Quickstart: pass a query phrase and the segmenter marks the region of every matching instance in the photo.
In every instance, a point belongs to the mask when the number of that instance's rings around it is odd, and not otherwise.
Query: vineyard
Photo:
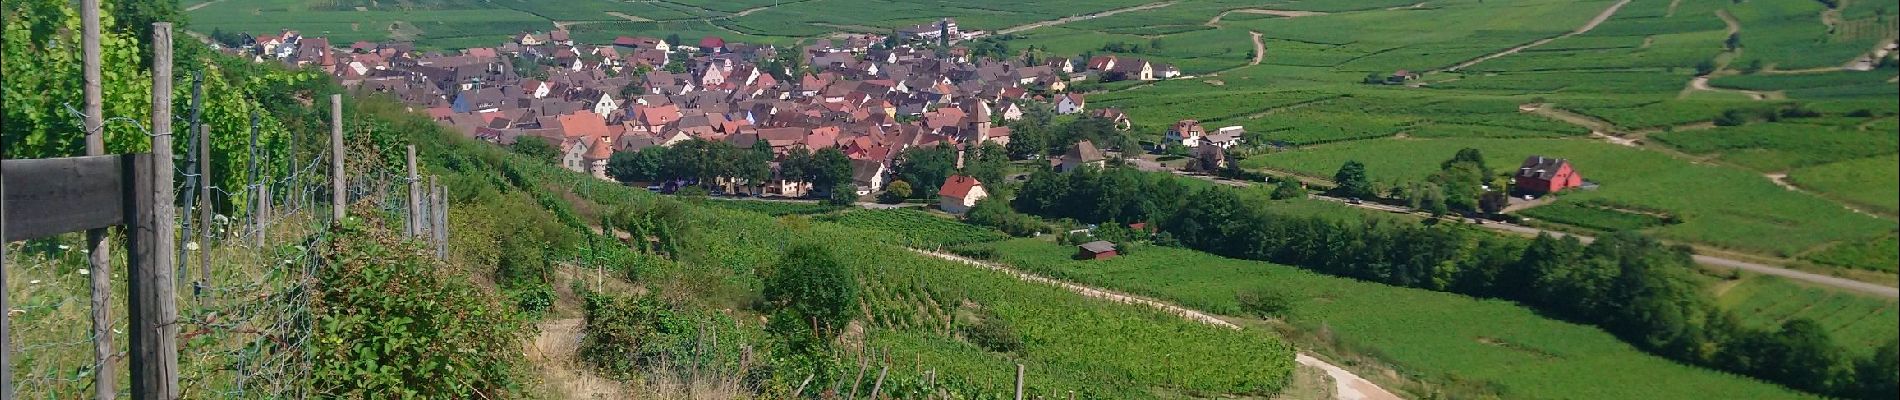
[[[922,211],[903,209],[885,210],[856,210],[820,219],[846,226],[893,235],[901,242],[912,247],[941,247],[1006,239],[1007,235],[994,229],[961,223],[947,217],[939,216]]]
[[[641,283],[668,287],[666,282],[711,274],[720,283],[670,295],[689,297],[691,303],[743,308],[760,270],[777,262],[779,248],[818,238],[856,273],[863,289],[862,335],[848,336],[841,363],[849,363],[861,354],[891,366],[884,388],[888,393],[923,393],[926,385],[971,398],[986,398],[1013,390],[1014,363],[1026,365],[1030,393],[1075,393],[1081,398],[1265,395],[1280,391],[1291,371],[1292,351],[1281,339],[1262,332],[1238,332],[1189,322],[1158,311],[1085,299],[1057,288],[1021,282],[1010,277],[911,253],[899,245],[941,245],[1000,240],[1003,234],[914,210],[859,210],[820,217],[815,221],[799,218],[776,218],[761,212],[705,204],[728,201],[708,199],[680,208],[693,230],[680,262],[663,268],[629,270]],[[585,204],[566,201],[543,202],[557,214],[576,214],[582,208],[609,209],[673,201],[637,188],[626,187],[511,155],[482,161],[534,184],[521,189],[535,193],[557,186],[571,190]],[[457,144],[435,148],[442,153],[486,153]],[[483,160],[487,156],[445,158]]]
[[[1775,277],[1757,277],[1739,281],[1719,294],[1719,303],[1742,316],[1742,323],[1756,327],[1771,327],[1793,318],[1807,318],[1818,322],[1838,340],[1850,349],[1870,351],[1900,334],[1900,327],[1893,323],[1900,315],[1900,309],[1893,300],[1873,298],[1803,285]]]
[[[1377,355],[1403,376],[1424,381],[1442,390],[1473,397],[1493,395],[1511,398],[1662,398],[1685,397],[1758,398],[1801,398],[1806,397],[1773,385],[1683,365],[1638,351],[1598,329],[1549,319],[1513,303],[1419,290],[1400,288],[1316,274],[1301,269],[1261,262],[1222,258],[1195,251],[1157,246],[1107,261],[1074,261],[1069,248],[1032,238],[963,247],[996,254],[1000,262],[1040,274],[1160,298],[1194,308],[1234,316],[1249,316],[1236,296],[1247,292],[1287,299],[1281,318],[1301,330],[1330,332],[1331,341],[1315,346],[1335,346]]]

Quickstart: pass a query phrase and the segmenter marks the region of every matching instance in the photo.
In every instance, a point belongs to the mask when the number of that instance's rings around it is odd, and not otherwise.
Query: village
[[[968,151],[989,143],[1006,146],[1012,136],[1008,122],[1022,119],[1027,107],[1045,107],[1060,115],[1105,119],[1122,131],[1133,125],[1116,109],[1089,109],[1084,94],[1068,91],[1070,85],[1091,81],[1158,80],[1181,76],[1178,67],[1129,57],[1054,58],[1032,65],[973,56],[970,48],[959,45],[984,33],[960,31],[952,18],[894,31],[895,36],[851,35],[819,40],[797,49],[729,42],[712,35],[691,42],[675,36],[664,38],[623,36],[604,44],[578,43],[565,31],[519,33],[497,47],[471,48],[449,53],[418,51],[410,44],[357,42],[346,47],[290,31],[243,37],[220,50],[259,61],[326,71],[348,88],[389,95],[472,138],[505,146],[536,137],[558,149],[561,166],[610,181],[609,161],[617,154],[696,140],[727,143],[740,149],[770,148],[772,177],[764,182],[722,178],[714,185],[724,192],[754,196],[805,197],[830,190],[780,172],[779,165],[790,153],[837,149],[850,159],[851,182],[860,196],[872,196],[890,182],[895,161],[908,150],[946,146],[955,150],[959,167]],[[1166,134],[1165,144],[1226,149],[1242,140],[1239,126],[1208,132],[1192,120],[1183,120]],[[1103,149],[1086,140],[1047,160],[1060,171],[1102,162],[1121,148]],[[942,193],[967,193],[976,182],[958,182],[954,176],[944,182],[911,183],[943,187]],[[980,199],[980,188],[972,198],[944,199],[944,210],[955,213]]]

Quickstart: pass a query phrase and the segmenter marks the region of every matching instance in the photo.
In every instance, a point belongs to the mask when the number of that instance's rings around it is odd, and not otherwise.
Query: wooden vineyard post
[[[0,400],[13,400],[14,396],[12,390],[11,367],[14,361],[11,350],[10,323],[11,315],[6,293],[6,276],[5,272],[6,254],[6,246],[0,242]],[[5,228],[6,224],[5,216],[6,212],[4,176],[4,167],[0,165],[0,240],[4,240],[6,236]]]
[[[887,364],[882,367],[874,384],[873,389],[870,393],[868,399],[877,399],[881,390],[881,387],[889,370],[889,365]]]
[[[1025,368],[1023,364],[1017,364],[1016,367],[1015,392],[1014,400],[1024,400],[1024,384]]]
[[[109,300],[111,289],[110,247],[107,227],[86,231],[91,293],[90,297],[93,353],[96,366],[93,372],[94,398],[98,400],[112,399],[116,394],[112,358],[113,354]],[[83,31],[82,39],[85,88],[85,126],[86,156],[104,155],[103,124],[100,0],[84,0],[82,5]]]
[[[418,178],[416,159],[416,147],[412,144],[406,147],[406,154],[408,193],[407,211],[408,219],[408,236],[413,239],[421,236],[421,230],[423,214],[421,208],[421,183]]]
[[[347,197],[346,176],[344,170],[344,154],[341,94],[332,94],[330,98],[332,115],[331,148],[332,224],[339,225],[344,221],[347,205]]]
[[[448,193],[446,185],[438,185],[438,205],[436,215],[436,224],[438,227],[436,235],[438,246],[438,258],[442,259],[446,259],[447,253],[449,233],[448,219],[449,205]]]
[[[125,205],[127,219],[132,227],[128,232],[131,286],[128,290],[130,309],[130,336],[131,394],[138,399],[175,399],[180,394],[177,387],[176,300],[173,270],[175,239],[173,231],[175,212],[171,204],[172,194],[172,28],[169,22],[154,23],[152,43],[154,47],[153,74],[152,144],[153,154],[144,160],[151,166],[140,171],[150,175],[131,178],[132,197]]]
[[[200,236],[199,243],[199,250],[200,278],[194,292],[194,296],[201,294],[195,292],[210,287],[211,252],[212,240],[214,236],[211,225],[212,217],[215,207],[212,202],[210,155],[210,135],[208,124],[199,125],[198,140],[198,176],[197,180],[200,194],[198,203]]]
[[[259,182],[256,188],[256,195],[255,208],[253,212],[254,216],[254,225],[256,245],[259,247],[265,246],[267,228],[266,230],[267,221],[270,217],[271,197],[270,187],[267,179]]]

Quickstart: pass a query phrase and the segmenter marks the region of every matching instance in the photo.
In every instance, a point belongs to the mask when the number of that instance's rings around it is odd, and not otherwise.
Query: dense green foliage
[[[103,138],[107,155],[149,151],[149,122],[151,113],[150,24],[161,20],[174,22],[174,108],[175,155],[194,154],[195,123],[210,128],[212,185],[231,189],[249,184],[251,177],[284,177],[310,156],[293,152],[292,138],[301,131],[305,143],[314,143],[316,109],[294,99],[316,99],[336,91],[321,72],[254,65],[243,59],[221,56],[184,34],[189,27],[175,18],[175,3],[169,1],[147,2],[102,1],[101,23]],[[7,2],[5,12],[4,82],[5,126],[0,138],[7,158],[39,158],[84,155],[84,108],[80,14],[75,3],[59,1]],[[247,191],[233,191],[235,195],[216,198],[220,210],[238,210],[251,202]],[[200,91],[194,120],[194,78]],[[257,149],[250,148],[253,129],[257,136]]]
[[[326,397],[358,398],[390,396],[435,398],[468,396],[471,392],[492,398],[522,389],[516,370],[521,364],[519,345],[524,333],[522,321],[495,300],[436,262],[417,242],[399,241],[398,234],[379,226],[380,221],[350,221],[334,232],[323,253],[328,264],[316,271],[317,286],[310,302],[315,341],[306,344],[314,361],[310,384]]]
[[[784,337],[796,350],[815,353],[826,348],[853,318],[860,303],[858,283],[849,269],[840,263],[824,248],[811,244],[800,244],[789,249],[777,264],[765,272],[763,295],[773,313],[772,318],[774,322],[767,328]]]

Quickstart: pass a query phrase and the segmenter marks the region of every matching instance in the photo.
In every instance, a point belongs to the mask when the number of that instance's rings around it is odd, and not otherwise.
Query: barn
[[[1118,255],[1116,247],[1112,242],[1098,240],[1078,245],[1078,252],[1075,258],[1080,259],[1104,260],[1112,258]]]
[[[1540,195],[1557,192],[1569,188],[1578,187],[1582,185],[1581,175],[1575,171],[1570,163],[1566,159],[1550,158],[1539,156],[1530,156],[1524,160],[1514,177],[1513,187],[1518,193]]]

